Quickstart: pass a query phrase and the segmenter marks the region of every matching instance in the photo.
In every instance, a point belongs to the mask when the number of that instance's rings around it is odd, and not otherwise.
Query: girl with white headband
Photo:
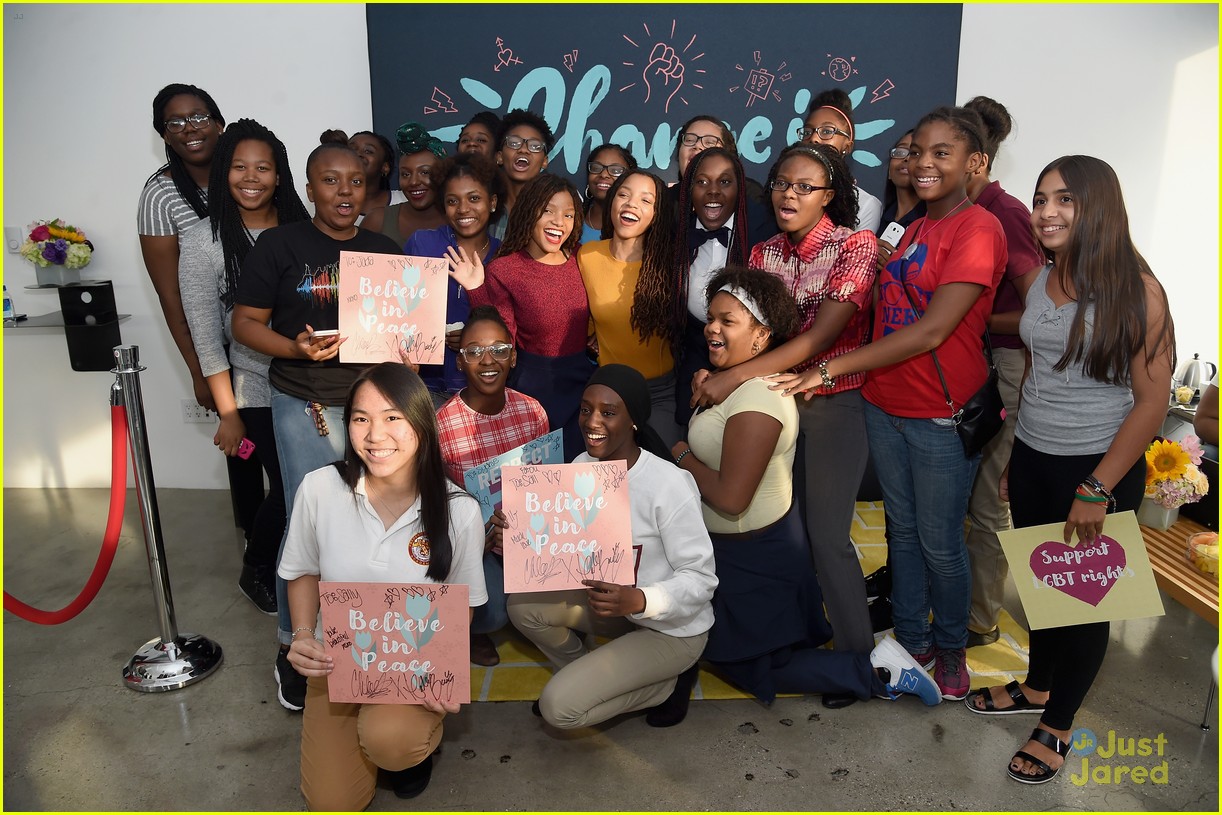
[[[820,648],[833,634],[823,614],[823,600],[793,495],[793,473],[799,429],[796,401],[769,389],[768,380],[755,378],[738,385],[721,404],[691,417],[688,441],[672,448],[677,465],[693,474],[702,497],[704,520],[712,539],[719,585],[713,600],[715,619],[704,656],[733,682],[769,704],[777,693],[823,693],[866,699],[873,695],[895,699],[901,687],[920,695],[928,705],[941,701],[932,678],[891,639],[875,650],[835,651]],[[799,326],[798,308],[782,280],[758,270],[726,269],[712,277],[706,334],[712,364],[728,372],[751,361],[794,334]]]
[[[810,369],[820,356],[837,356],[863,346],[869,338],[869,316],[876,271],[877,240],[869,230],[852,231],[858,213],[851,180],[840,153],[826,145],[798,144],[784,150],[767,178],[780,234],[754,246],[749,264],[777,277],[797,302],[801,333],[783,346],[712,376],[696,388],[696,399],[706,405],[720,403],[748,380],[780,371]],[[861,390],[865,376],[844,377],[835,389],[817,399],[798,402],[799,425],[806,438],[802,454],[805,473],[806,529],[838,650],[867,654],[875,647],[861,567],[849,536],[856,496],[869,457]],[[822,701],[827,708],[851,705],[856,696],[828,694]],[[839,462],[834,469],[822,465],[829,459]]]

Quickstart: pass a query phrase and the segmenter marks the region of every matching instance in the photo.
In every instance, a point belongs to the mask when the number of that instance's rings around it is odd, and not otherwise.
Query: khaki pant
[[[985,447],[969,503],[968,516],[971,522],[966,541],[971,566],[972,598],[968,627],[971,632],[987,633],[997,626],[1003,598],[1008,567],[996,532],[1011,528],[1009,505],[1001,500],[998,493],[1000,476],[1009,463],[1017,420],[1021,382],[1025,365],[1023,349],[993,348],[993,356],[999,375],[998,386],[1007,415],[1001,432]]]
[[[547,723],[567,730],[596,724],[620,714],[653,707],[665,701],[675,687],[676,677],[698,661],[707,640],[707,632],[684,639],[638,626],[626,618],[603,618],[592,614],[586,604],[586,591],[578,591],[512,594],[508,602],[509,619],[559,669],[540,694],[539,708]],[[584,641],[575,631],[615,638],[590,652]]]
[[[444,714],[434,713],[418,705],[353,704],[329,702],[326,677],[310,677],[307,682],[301,745],[302,792],[310,811],[360,811],[370,803],[374,795],[378,767],[394,771],[415,766],[432,754],[442,738]]]

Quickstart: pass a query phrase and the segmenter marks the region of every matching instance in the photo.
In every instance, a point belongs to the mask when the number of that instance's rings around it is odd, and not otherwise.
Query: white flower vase
[[[65,266],[53,264],[45,267],[35,264],[36,278],[38,286],[61,286],[81,282],[81,269],[71,269]]]
[[[1136,514],[1139,524],[1153,529],[1162,530],[1168,529],[1178,521],[1179,507],[1170,509],[1163,507],[1149,498],[1144,498]]]

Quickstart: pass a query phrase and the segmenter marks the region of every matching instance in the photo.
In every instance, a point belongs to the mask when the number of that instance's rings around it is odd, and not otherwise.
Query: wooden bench
[[[1175,600],[1217,627],[1219,619],[1219,583],[1216,577],[1198,571],[1186,558],[1187,540],[1192,534],[1208,531],[1203,525],[1189,519],[1182,518],[1166,530],[1158,530],[1142,526],[1141,529],[1157,585]]]

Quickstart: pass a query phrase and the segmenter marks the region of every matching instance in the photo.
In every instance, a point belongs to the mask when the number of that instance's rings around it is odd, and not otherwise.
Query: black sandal
[[[1012,779],[1024,784],[1033,785],[1047,783],[1057,776],[1060,768],[1054,769],[1041,760],[1022,750],[1015,753],[1013,758],[1018,758],[1033,764],[1039,772],[1034,775],[1028,775],[1014,770],[1012,766],[1008,765],[1007,770],[1009,775]],[[1037,727],[1031,734],[1030,740],[1038,742],[1051,749],[1057,754],[1067,759],[1070,749],[1070,745],[1062,741],[1049,731]]]
[[[1022,691],[1018,681],[1012,681],[1003,687],[1013,702],[1013,706],[1004,708],[997,708],[994,703],[990,688],[984,688],[972,691],[965,699],[965,704],[972,712],[983,715],[1005,715],[1023,713],[1042,713],[1046,710],[1044,706],[1030,702]],[[983,699],[983,708],[979,707],[974,703],[978,699]]]

